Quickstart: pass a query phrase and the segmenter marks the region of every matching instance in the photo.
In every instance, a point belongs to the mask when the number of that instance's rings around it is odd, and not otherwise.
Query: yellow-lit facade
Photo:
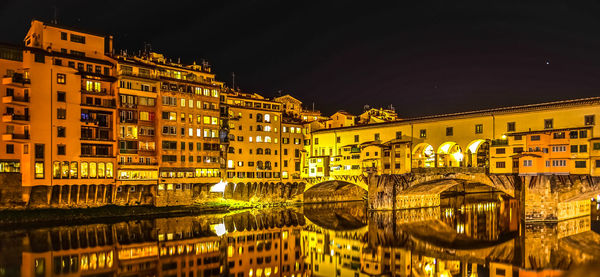
[[[516,173],[522,175],[551,174],[587,174],[598,176],[597,166],[600,166],[600,143],[597,135],[600,131],[596,122],[600,105],[600,98],[590,98],[472,112],[417,118],[385,123],[362,125],[351,127],[318,130],[311,133],[310,145],[306,147],[308,162],[303,171],[304,178],[313,177],[314,173],[310,171],[311,161],[316,159],[329,160],[329,166],[324,166],[322,176],[353,175],[371,172],[379,174],[400,174],[412,172],[415,168],[488,168],[490,173]]]

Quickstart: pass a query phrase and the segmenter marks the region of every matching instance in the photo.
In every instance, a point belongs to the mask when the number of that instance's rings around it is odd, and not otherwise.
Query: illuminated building
[[[227,151],[227,180],[234,183],[243,182],[267,182],[272,181],[277,182],[281,181],[281,152],[282,112],[280,103],[266,99],[258,94],[249,94],[236,92],[227,95],[227,102],[229,115],[229,147]]]
[[[332,157],[344,156],[346,152],[355,152],[356,158],[345,159],[350,167],[331,166],[341,170],[338,174],[352,175],[363,170],[363,161],[375,157],[360,154],[375,144],[380,148],[378,155],[378,171],[391,170],[398,174],[411,172],[414,168],[450,168],[455,167],[478,168],[490,168],[490,173],[518,173],[523,175],[538,174],[587,174],[598,175],[596,168],[600,163],[600,142],[596,143],[599,130],[595,120],[600,98],[589,98],[531,105],[417,118],[388,122],[318,130],[311,132],[310,146],[307,150],[311,157],[327,156]],[[324,176],[330,176],[330,168],[325,168]],[[517,165],[516,160],[520,162],[517,171],[513,164]],[[523,163],[527,163],[527,169],[523,169]],[[312,173],[304,172],[307,177]],[[390,150],[390,156],[384,153]],[[370,168],[372,164],[364,168]]]
[[[380,108],[378,109],[374,108],[365,109],[363,113],[359,115],[358,124],[368,124],[386,122],[394,121],[398,120],[398,116],[393,108],[387,109]]]
[[[332,128],[347,127],[356,125],[356,116],[352,115],[345,111],[339,111],[335,113],[325,122],[326,129],[327,128]]]
[[[2,172],[21,172],[19,188],[25,202],[32,206],[57,205],[75,205],[84,206],[111,203],[114,186],[116,138],[115,133],[116,100],[112,85],[115,80],[113,64],[105,54],[112,52],[112,37],[107,40],[103,36],[33,20],[22,47],[3,47],[0,62],[0,69],[4,75],[0,89],[2,93],[3,126],[2,145]]]

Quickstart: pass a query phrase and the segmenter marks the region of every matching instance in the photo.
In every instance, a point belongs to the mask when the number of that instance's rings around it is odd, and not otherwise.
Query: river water
[[[495,194],[474,194],[444,198],[440,207],[397,211],[368,212],[364,202],[353,202],[312,205],[289,208],[243,211],[228,214],[178,217],[29,228],[15,228],[0,230],[0,276],[233,276],[237,277],[302,276],[558,276],[588,276],[598,270],[585,264],[596,264],[600,257],[600,215],[594,201],[591,216],[550,224],[523,224],[517,201]]]

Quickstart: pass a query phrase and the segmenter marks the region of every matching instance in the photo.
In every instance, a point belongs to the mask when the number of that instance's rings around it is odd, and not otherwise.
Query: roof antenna
[[[235,72],[232,72],[232,87],[235,91]]]
[[[54,14],[52,22],[54,24],[58,24],[57,17],[57,8],[56,6],[52,7],[54,8]]]

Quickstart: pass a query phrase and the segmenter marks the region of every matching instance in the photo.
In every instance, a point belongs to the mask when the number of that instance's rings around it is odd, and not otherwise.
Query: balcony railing
[[[20,73],[13,73],[11,77],[11,75],[5,75],[2,80],[2,84],[6,85],[15,84],[24,85],[29,84],[31,83],[30,79],[25,77],[24,74]]]
[[[130,76],[142,78],[155,80],[159,78],[154,74],[148,74],[132,73],[134,72],[120,70],[119,72],[118,70],[118,75],[126,76]]]
[[[4,134],[3,133],[2,138],[4,141],[23,140],[27,140],[31,137],[30,136],[29,134]]]
[[[106,89],[107,88],[102,88],[99,90],[91,89],[90,91],[89,89],[85,87],[81,87],[81,92],[86,94],[103,95],[111,96],[114,95],[114,91]]]
[[[119,153],[122,154],[136,154],[138,153],[138,149],[119,149]]]
[[[3,122],[23,121],[24,121],[28,122],[30,119],[29,115],[25,115],[7,114],[3,114]]]
[[[29,97],[27,96],[20,97],[14,96],[5,96],[2,98],[2,102],[5,104],[14,104],[25,105],[29,103]]]

